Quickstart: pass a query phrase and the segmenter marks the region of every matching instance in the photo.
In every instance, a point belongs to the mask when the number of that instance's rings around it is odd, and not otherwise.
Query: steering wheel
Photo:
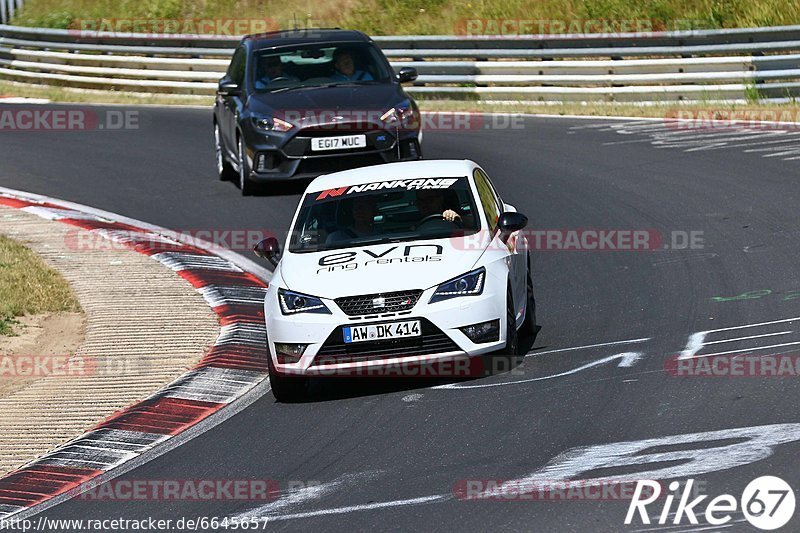
[[[456,225],[456,227],[460,229],[463,228],[463,223],[460,217],[458,217],[451,221],[444,218],[443,214],[433,214],[425,217],[417,224],[414,229],[417,230],[422,226],[426,224],[435,220],[440,220],[450,222]]]
[[[280,76],[270,80],[270,84],[275,82],[282,81],[292,81],[290,80],[292,79],[287,76]]]

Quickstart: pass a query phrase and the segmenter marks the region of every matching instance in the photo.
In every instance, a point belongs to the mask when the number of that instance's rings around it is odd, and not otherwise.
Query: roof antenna
[[[294,21],[294,30],[295,32],[299,31],[299,29],[297,17],[296,12],[293,13]]]

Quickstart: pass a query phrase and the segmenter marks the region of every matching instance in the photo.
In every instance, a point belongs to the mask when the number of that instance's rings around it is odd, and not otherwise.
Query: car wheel
[[[528,335],[536,336],[541,328],[537,325],[536,318],[536,305],[530,265],[530,254],[528,254],[528,261],[526,285],[527,301],[526,310],[526,314],[521,331],[523,334]]]
[[[236,173],[231,165],[226,160],[224,154],[220,127],[216,122],[214,125],[215,148],[216,168],[217,166],[218,178],[222,181],[231,181],[236,177]]]
[[[488,375],[493,375],[511,370],[516,363],[517,359],[518,345],[518,332],[515,326],[515,314],[513,302],[513,297],[510,286],[507,292],[507,301],[506,322],[507,326],[506,339],[506,346],[499,350],[490,354],[488,362],[490,366],[486,373]]]
[[[239,174],[239,183],[241,194],[244,196],[248,196],[253,193],[254,183],[249,179],[250,169],[246,156],[246,149],[244,143],[244,141],[240,136],[238,144]]]
[[[304,399],[309,379],[306,377],[281,375],[277,371],[274,366],[271,355],[267,352],[269,377],[272,394],[277,401],[282,403],[293,402]]]
[[[507,319],[506,346],[503,352],[510,358],[516,357],[518,350],[518,332],[516,326],[516,316],[512,293],[509,286],[507,293]]]

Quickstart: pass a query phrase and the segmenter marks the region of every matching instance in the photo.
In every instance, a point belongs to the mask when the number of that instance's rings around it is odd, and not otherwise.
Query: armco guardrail
[[[432,97],[504,100],[564,101],[569,100],[643,101],[674,100],[742,99],[756,94],[765,98],[792,97],[800,92],[800,26],[766,28],[669,32],[607,36],[571,36],[549,35],[507,38],[440,36],[374,37],[396,68],[412,66],[421,74],[409,92]],[[238,38],[202,36],[196,38],[106,34],[89,35],[75,31],[0,26],[0,78],[21,82],[108,90],[203,95],[213,94]]]

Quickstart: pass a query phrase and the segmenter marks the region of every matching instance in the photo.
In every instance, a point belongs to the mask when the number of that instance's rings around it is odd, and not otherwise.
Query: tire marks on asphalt
[[[787,161],[800,160],[800,131],[791,131],[790,125],[773,124],[757,127],[749,127],[743,124],[732,124],[726,123],[718,129],[711,127],[695,127],[690,122],[685,125],[678,121],[666,120],[621,121],[599,124],[576,126],[570,130],[581,130],[592,129],[602,132],[611,132],[624,136],[633,137],[629,139],[602,143],[607,146],[636,143],[650,143],[654,148],[676,149],[688,152],[729,149],[740,149],[746,153],[755,153],[765,157],[777,157]]]

